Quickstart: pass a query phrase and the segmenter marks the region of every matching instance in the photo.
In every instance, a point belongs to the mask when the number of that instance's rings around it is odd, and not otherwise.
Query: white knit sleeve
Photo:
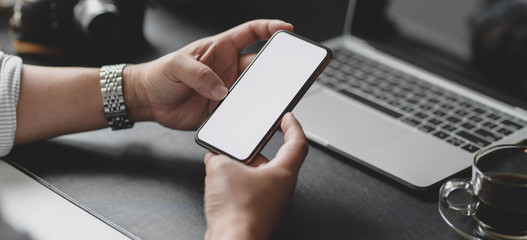
[[[15,137],[16,125],[16,108],[18,100],[22,65],[22,61],[19,57],[6,54],[0,51],[0,156],[4,156],[8,154],[13,146]]]

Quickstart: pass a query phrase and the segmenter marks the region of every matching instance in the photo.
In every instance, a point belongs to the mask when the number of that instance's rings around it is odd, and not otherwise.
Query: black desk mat
[[[31,172],[104,221],[137,239],[203,239],[206,228],[206,223],[203,212],[204,165],[202,159],[206,151],[194,143],[193,132],[183,132],[170,130],[153,123],[138,123],[133,129],[113,132],[108,129],[72,135],[16,147],[9,156],[10,160]],[[461,239],[441,218],[437,209],[437,191],[415,192],[366,168],[311,145],[309,154],[301,170],[290,211],[275,233],[274,239]],[[283,134],[278,131],[263,151],[266,156],[272,157],[282,142]]]
[[[67,198],[114,227],[122,227],[130,237],[145,239],[202,239],[206,228],[203,212],[203,188],[205,173],[202,158],[206,151],[193,144],[193,132],[179,132],[165,129],[154,124],[138,124],[134,129],[114,132],[106,129],[89,133],[77,134],[31,144],[16,147],[8,157],[11,161],[42,179],[58,190]]]

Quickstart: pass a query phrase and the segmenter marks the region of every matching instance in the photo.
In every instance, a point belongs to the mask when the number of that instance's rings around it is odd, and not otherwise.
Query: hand
[[[241,51],[258,41],[270,38],[273,33],[279,30],[293,30],[292,25],[278,20],[255,20],[241,25],[220,34],[193,42],[180,50],[148,63],[139,65],[133,65],[126,68],[123,78],[125,80],[129,79],[124,89],[127,97],[125,101],[130,109],[130,115],[134,121],[147,120],[153,120],[167,127],[185,130],[194,130],[202,123],[219,101],[227,94],[228,90],[254,57],[254,54],[241,55]]]
[[[205,213],[208,227],[205,239],[269,239],[275,226],[287,211],[296,182],[299,170],[308,151],[308,145],[303,131],[299,123],[292,114],[288,113],[282,118],[281,127],[284,133],[285,143],[279,150],[275,158],[270,162],[264,157],[260,155],[255,159],[248,166],[223,156],[209,152],[205,157],[206,170],[207,174],[205,188]]]
[[[239,52],[257,41],[267,39],[277,30],[292,30],[292,25],[278,20],[256,20],[244,24],[217,35],[199,40],[175,52],[148,63],[132,65],[125,68],[123,74],[123,92],[129,115],[132,121],[155,121],[167,127],[183,130],[192,130],[197,128],[205,119],[221,98],[225,96],[229,88],[254,57],[254,54],[243,55]],[[98,68],[51,67],[24,65],[22,70],[19,95],[16,107],[16,129],[15,144],[25,143],[71,133],[93,130],[108,126],[102,103]]]

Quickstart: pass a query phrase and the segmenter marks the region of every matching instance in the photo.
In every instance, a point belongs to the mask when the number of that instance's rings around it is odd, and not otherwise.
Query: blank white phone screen
[[[227,96],[200,130],[197,137],[201,140],[239,159],[247,159],[262,140],[292,100],[328,54],[325,49],[300,39],[284,32],[278,32],[245,72]]]

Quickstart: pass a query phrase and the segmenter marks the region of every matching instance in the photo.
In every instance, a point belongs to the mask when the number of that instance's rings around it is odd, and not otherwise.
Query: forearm
[[[24,65],[22,71],[19,97],[17,107],[17,125],[15,137],[15,144],[24,143],[65,134],[102,128],[107,126],[102,105],[102,99],[100,90],[99,69],[95,68],[61,68]]]

